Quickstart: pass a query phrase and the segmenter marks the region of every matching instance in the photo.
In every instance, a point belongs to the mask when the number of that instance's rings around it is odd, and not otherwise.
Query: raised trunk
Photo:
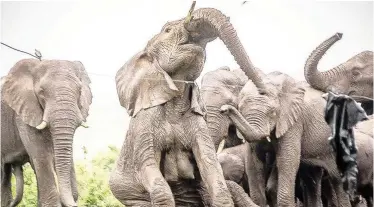
[[[319,72],[317,68],[319,62],[328,49],[336,42],[342,38],[342,33],[336,33],[331,37],[320,44],[311,54],[308,58],[305,65],[304,70],[304,75],[307,82],[314,88],[324,91],[334,79],[338,78],[340,74],[344,73],[344,65],[340,65],[336,67],[325,72]]]
[[[222,40],[240,67],[244,72],[253,82],[259,89],[265,90],[265,87],[260,76],[256,70],[254,66],[250,60],[242,44],[237,35],[236,31],[230,22],[228,17],[218,10],[211,8],[203,8],[196,10],[193,14],[193,19],[196,20],[202,19],[203,25],[197,25],[201,31],[204,38],[213,39],[216,35]]]

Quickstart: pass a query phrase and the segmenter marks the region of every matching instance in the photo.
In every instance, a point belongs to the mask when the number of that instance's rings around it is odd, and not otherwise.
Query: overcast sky
[[[102,1],[65,1],[1,2],[1,41],[17,48],[33,53],[35,48],[40,50],[44,59],[56,59],[79,60],[84,64],[92,82],[93,101],[88,119],[89,129],[78,128],[75,139],[75,158],[82,158],[83,153],[80,149],[84,144],[88,149],[89,156],[105,148],[109,143],[122,147],[129,119],[127,113],[119,104],[114,81],[115,72],[133,55],[143,49],[147,41],[154,35],[158,33],[166,22],[184,17],[188,11],[192,1],[180,0],[139,0],[111,1]],[[267,73],[277,70],[287,73],[297,79],[303,80],[303,67],[306,59],[315,47],[323,41],[337,32],[343,32],[343,38],[330,49],[319,64],[320,71],[326,70],[343,62],[363,50],[373,50],[373,2],[335,1],[298,1],[252,0],[243,5],[241,0],[198,0],[195,8],[212,7],[219,9],[229,17],[253,63]],[[221,41],[218,39],[207,46],[207,58],[204,73],[225,65],[236,68],[236,63]],[[16,62],[29,56],[1,46],[1,64],[0,75],[4,76]]]

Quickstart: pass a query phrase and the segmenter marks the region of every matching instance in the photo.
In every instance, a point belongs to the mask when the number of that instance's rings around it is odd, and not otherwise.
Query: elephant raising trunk
[[[250,60],[242,44],[237,35],[236,31],[233,26],[230,22],[228,17],[224,15],[221,11],[211,8],[203,8],[196,10],[193,14],[193,19],[196,21],[191,21],[191,23],[185,27],[191,34],[192,38],[199,41],[199,37],[206,39],[212,38],[210,40],[214,39],[218,36],[224,43],[240,67],[259,89],[266,90],[262,80],[260,76],[257,72],[254,66]],[[195,34],[195,31],[199,31],[198,35]]]
[[[330,71],[323,72],[319,72],[317,68],[318,63],[329,48],[335,43],[342,38],[343,33],[336,33],[331,37],[320,44],[311,54],[308,58],[305,65],[304,70],[304,75],[306,79],[307,82],[313,87],[320,90],[325,91],[326,89],[331,83],[335,78],[339,77],[340,74],[344,72],[344,67],[341,67],[344,65],[340,65],[335,68],[328,70]]]

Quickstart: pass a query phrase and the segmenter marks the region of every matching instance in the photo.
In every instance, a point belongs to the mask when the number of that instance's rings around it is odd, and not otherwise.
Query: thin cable
[[[41,51],[39,51],[35,49],[35,55],[32,54],[21,50],[17,49],[2,42],[1,43],[1,44],[10,48],[19,52],[21,52],[27,54],[36,58],[40,60],[41,62],[41,58],[42,56],[40,52]]]

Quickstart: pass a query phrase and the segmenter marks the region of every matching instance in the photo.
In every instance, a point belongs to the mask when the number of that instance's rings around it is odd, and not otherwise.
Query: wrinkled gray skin
[[[224,105],[221,109],[222,113],[227,114],[237,127],[248,142],[254,142],[262,140],[269,136],[272,140],[276,155],[276,163],[278,187],[277,192],[277,206],[295,206],[294,194],[296,174],[301,161],[312,166],[317,166],[325,168],[336,183],[340,182],[339,174],[335,162],[334,154],[328,143],[328,138],[331,133],[329,127],[324,121],[324,109],[326,102],[322,97],[323,93],[310,87],[306,87],[284,74],[278,72],[274,72],[262,80],[266,87],[258,89],[250,80],[246,83],[239,95],[238,104],[238,109],[228,105]],[[256,176],[257,182],[250,183],[249,189],[256,189],[256,185],[265,186],[263,178],[259,178],[260,171],[254,166],[250,166],[250,172],[249,177]],[[344,194],[341,185],[335,185],[339,200],[339,206],[345,206],[349,205],[348,197]],[[261,207],[266,204],[258,203]]]
[[[116,166],[109,179],[110,188],[115,197],[127,206],[196,206],[202,204],[200,193],[204,195],[204,202],[213,206],[248,206],[255,206],[240,186],[231,181],[226,182],[223,176],[221,167],[217,159],[213,142],[209,134],[208,128],[204,119],[204,111],[197,87],[192,84],[172,80],[195,81],[202,71],[205,59],[205,47],[207,43],[218,37],[223,41],[240,66],[247,75],[253,75],[253,69],[247,55],[227,17],[216,9],[198,9],[193,13],[194,19],[188,24],[184,24],[184,19],[170,22],[164,25],[160,33],[156,35],[150,40],[145,48],[134,56],[117,72],[116,79],[117,90],[120,102],[132,117],[127,135]]]
[[[345,62],[335,67],[324,72],[318,71],[317,66],[322,57],[331,46],[342,38],[343,33],[336,33],[336,34],[322,42],[311,54],[307,60],[304,69],[304,75],[306,80],[310,85],[312,87],[318,90],[325,92],[331,91],[335,93],[340,93],[350,95],[363,96],[373,98],[373,51],[364,51],[354,56]],[[371,116],[373,109],[373,101],[366,103],[363,101],[362,107],[366,110],[367,114]]]
[[[92,95],[89,87],[90,81],[82,63],[78,61],[54,60],[45,60],[25,59],[16,63],[10,71],[2,80],[1,131],[1,146],[2,166],[9,164],[22,162],[30,160],[37,178],[38,194],[38,206],[77,206],[78,194],[72,152],[73,137],[76,129],[85,121],[88,114],[89,106],[92,101]],[[10,188],[5,188],[5,193],[10,192]],[[56,174],[57,184],[55,181]]]

